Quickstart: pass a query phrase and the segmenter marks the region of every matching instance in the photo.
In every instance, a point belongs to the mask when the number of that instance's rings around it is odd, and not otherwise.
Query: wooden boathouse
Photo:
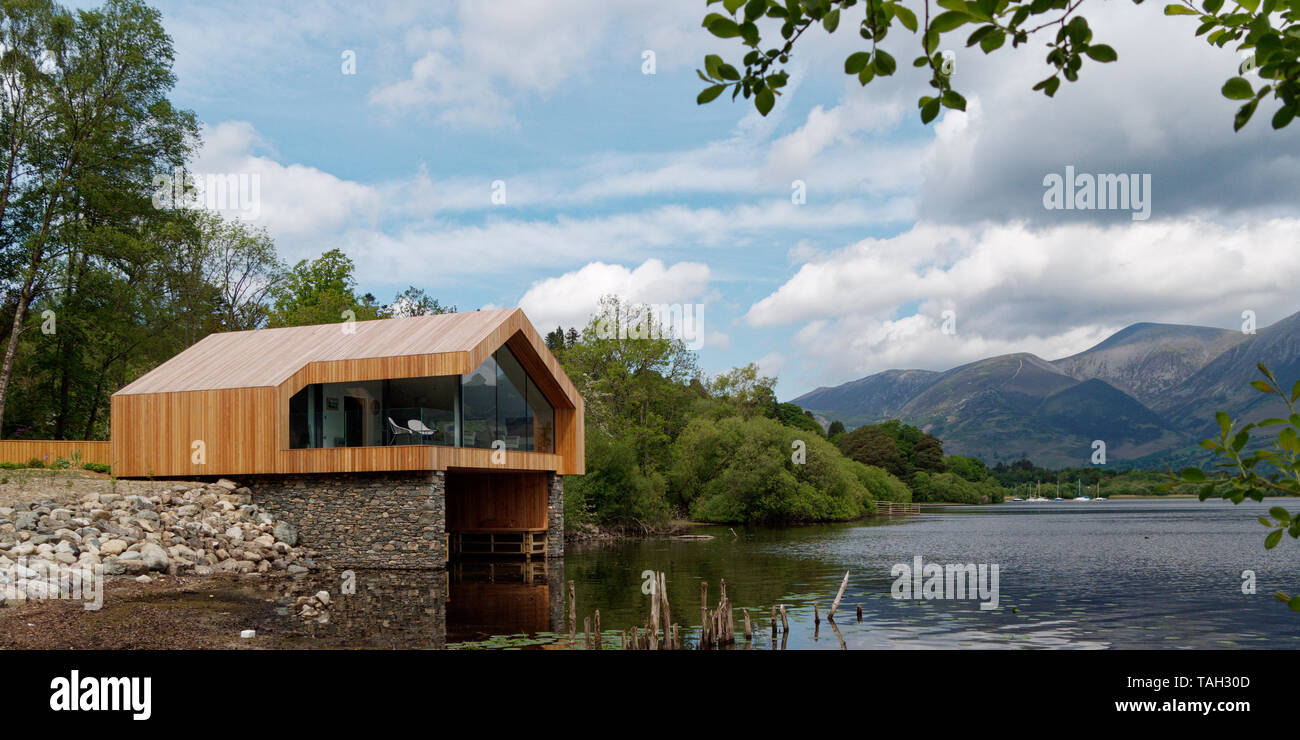
[[[109,456],[114,474],[124,478],[228,477],[250,486],[259,502],[294,522],[308,546],[356,565],[383,567],[437,567],[456,554],[541,556],[562,554],[562,476],[584,473],[584,401],[523,312],[518,308],[211,334],[112,395]]]

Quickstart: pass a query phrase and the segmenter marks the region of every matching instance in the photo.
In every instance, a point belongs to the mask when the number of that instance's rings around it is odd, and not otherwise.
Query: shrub
[[[42,468],[46,467],[44,461],[39,458],[32,458],[27,462],[26,467],[31,468]]]
[[[906,487],[883,471],[861,465],[841,456],[833,445],[820,436],[782,425],[773,419],[731,417],[718,420],[694,419],[677,439],[674,448],[675,461],[669,476],[670,499],[688,509],[693,518],[713,522],[779,523],[852,520],[874,512],[873,490],[886,497],[905,497]],[[803,463],[796,463],[791,457],[802,442]]]
[[[81,466],[83,469],[104,474],[109,474],[111,471],[111,466],[107,464],[91,462],[87,462]]]

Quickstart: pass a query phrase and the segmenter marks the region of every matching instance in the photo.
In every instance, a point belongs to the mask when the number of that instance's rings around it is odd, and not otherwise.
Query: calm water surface
[[[673,621],[681,624],[689,647],[700,625],[700,582],[708,582],[710,606],[716,606],[719,580],[725,579],[737,622],[738,649],[1113,648],[1300,648],[1300,617],[1271,596],[1276,590],[1300,590],[1300,548],[1289,538],[1271,552],[1262,548],[1266,530],[1256,519],[1281,500],[1255,504],[1166,499],[1007,504],[981,507],[944,507],[916,516],[859,523],[786,528],[702,527],[692,531],[713,536],[706,540],[656,539],[570,547],[563,561],[528,565],[512,562],[454,564],[448,572],[361,575],[357,597],[339,598],[331,624],[313,626],[309,645],[569,649],[566,600],[567,582],[574,581],[580,634],[584,619],[599,608],[605,646],[618,647],[620,631],[648,623],[649,597],[641,591],[644,570],[666,572]],[[926,562],[999,565],[999,608],[982,611],[977,600],[899,600],[891,597],[891,568],[920,555]],[[847,570],[852,575],[835,625],[813,625],[813,603],[825,614]],[[791,633],[773,639],[768,624],[771,607],[785,604]],[[751,644],[740,637],[743,609],[748,609],[758,631]],[[1256,594],[1242,594],[1244,570],[1255,571]]]
[[[951,647],[1116,648],[1157,647],[1180,648],[1300,647],[1300,617],[1272,598],[1274,591],[1300,588],[1300,552],[1289,538],[1271,552],[1262,548],[1266,530],[1256,519],[1279,501],[1233,505],[1227,502],[1170,499],[1035,503],[1013,502],[987,507],[946,507],[923,515],[876,522],[774,529],[703,527],[697,531],[715,539],[629,541],[607,546],[571,547],[563,562],[563,581],[575,581],[580,632],[583,617],[600,608],[607,644],[618,645],[618,631],[647,622],[649,598],[640,591],[644,569],[666,572],[674,621],[699,627],[700,580],[710,583],[710,602],[716,606],[717,582],[725,578],[738,623],[745,607],[761,628],[750,649],[935,648]],[[890,597],[892,565],[911,562],[918,554],[928,562],[999,564],[999,608],[982,612],[977,601],[897,600]],[[824,616],[847,569],[852,575],[837,619],[838,637],[825,621],[814,631],[811,605],[817,601]],[[774,644],[768,628],[771,605],[785,603],[791,623],[790,635]],[[474,624],[458,624],[449,606],[448,642],[476,639]],[[1256,595],[1242,594],[1243,570],[1256,572]],[[856,622],[855,605],[862,604],[863,622]]]

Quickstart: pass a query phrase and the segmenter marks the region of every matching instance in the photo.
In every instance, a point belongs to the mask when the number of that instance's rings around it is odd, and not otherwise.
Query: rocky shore
[[[206,576],[223,573],[244,574],[284,571],[292,575],[316,569],[316,553],[298,546],[296,530],[252,503],[252,491],[224,478],[214,483],[183,482],[159,484],[155,490],[138,493],[85,493],[76,502],[47,500],[0,507],[0,580],[0,598],[49,598],[46,572],[74,570],[89,575],[97,570],[107,577],[135,578],[144,584],[158,574]]]

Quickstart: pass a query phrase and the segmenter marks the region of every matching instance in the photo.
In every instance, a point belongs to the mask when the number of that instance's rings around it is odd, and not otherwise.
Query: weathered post
[[[752,640],[753,632],[750,616],[747,609],[742,609],[744,617],[744,634],[747,641]]]
[[[851,572],[847,571],[846,572],[834,601],[828,614],[828,620],[832,621],[835,613],[841,601],[849,581],[850,573]]]

